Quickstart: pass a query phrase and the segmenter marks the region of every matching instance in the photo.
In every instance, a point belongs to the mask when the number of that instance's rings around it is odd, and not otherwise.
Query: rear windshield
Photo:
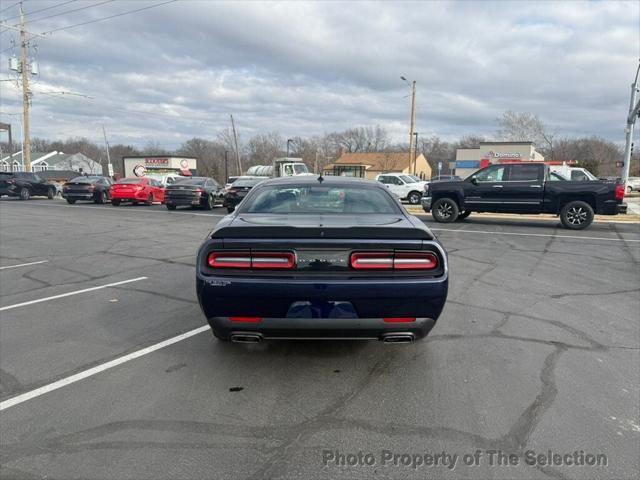
[[[246,200],[241,212],[246,213],[276,213],[309,214],[399,214],[399,208],[392,197],[381,189],[352,186],[337,187],[327,186],[312,186],[292,187],[284,185],[262,187],[257,193]]]
[[[140,184],[142,181],[142,179],[134,178],[123,178],[125,179],[121,179],[116,182],[118,184]]]
[[[202,177],[196,177],[194,178],[180,179],[175,182],[176,184],[185,185],[203,186],[208,178]]]
[[[72,179],[71,178],[70,182],[77,183],[94,183],[100,181],[99,177],[77,177]]]
[[[242,178],[235,181],[231,184],[235,187],[252,187],[265,179],[263,178]]]

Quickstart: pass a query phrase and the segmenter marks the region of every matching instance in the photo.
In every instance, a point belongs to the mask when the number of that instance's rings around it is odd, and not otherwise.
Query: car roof
[[[262,185],[286,185],[307,186],[311,185],[334,186],[370,186],[372,187],[386,189],[383,185],[373,180],[355,177],[333,176],[300,175],[300,176],[281,177],[271,178],[262,182]],[[318,180],[322,177],[322,181]]]

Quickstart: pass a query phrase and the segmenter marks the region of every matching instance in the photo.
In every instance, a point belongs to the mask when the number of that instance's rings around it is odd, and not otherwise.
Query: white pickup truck
[[[385,173],[377,176],[376,180],[386,185],[390,191],[402,200],[406,200],[410,204],[415,205],[419,204],[426,185],[429,182],[421,181],[416,177],[402,173]]]

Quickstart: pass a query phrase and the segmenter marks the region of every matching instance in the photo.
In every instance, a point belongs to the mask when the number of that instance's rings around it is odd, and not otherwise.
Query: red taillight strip
[[[623,184],[617,184],[615,188],[615,199],[618,200],[622,200],[624,199],[625,191],[625,185]]]
[[[211,252],[208,257],[208,264],[213,268],[237,268],[248,269],[252,268],[259,269],[292,269],[295,264],[295,255],[290,252],[256,252],[252,253],[244,252],[240,253],[236,252]]]
[[[434,253],[428,252],[400,252],[396,253],[372,252],[355,252],[351,254],[350,264],[352,268],[357,269],[404,270],[432,270],[438,267],[438,258]]]
[[[437,257],[432,253],[396,253],[394,259],[394,269],[417,269],[430,270],[436,268],[438,264]]]
[[[262,321],[262,317],[249,317],[231,316],[233,317],[229,317],[230,322],[247,323],[259,323]]]
[[[393,253],[379,253],[357,252],[351,254],[350,263],[352,268],[357,269],[393,269]]]
[[[415,322],[417,318],[401,317],[387,317],[382,320],[386,323],[402,323]]]

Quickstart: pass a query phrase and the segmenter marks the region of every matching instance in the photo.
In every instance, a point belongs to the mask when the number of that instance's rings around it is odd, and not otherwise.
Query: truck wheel
[[[176,210],[176,205],[166,204],[166,206],[167,210],[171,211]]]
[[[472,212],[470,210],[466,210],[462,212],[461,212],[458,217],[457,220],[462,220],[468,217]]]
[[[55,198],[56,192],[55,188],[48,188],[47,193],[47,198],[50,199],[50,200]]]
[[[631,193],[633,189],[632,188],[631,186],[627,186],[626,188],[626,192],[629,193]]]
[[[456,221],[459,215],[459,209],[457,203],[453,199],[449,198],[441,198],[436,201],[433,205],[431,210],[433,218],[438,222],[443,223],[450,223]]]
[[[114,207],[120,206],[121,200],[119,199],[113,199],[111,202],[112,206],[116,206]]]
[[[24,187],[22,187],[19,194],[19,198],[22,200],[29,200],[31,194],[28,188]]]
[[[68,204],[75,204],[76,202],[76,200],[75,199],[67,198],[66,200]]]
[[[421,195],[418,191],[413,191],[408,194],[407,199],[410,205],[416,205],[420,203]]]
[[[592,207],[588,204],[582,201],[571,201],[562,208],[560,215],[561,222],[565,228],[576,230],[580,230],[589,226],[593,222],[594,214]]]

